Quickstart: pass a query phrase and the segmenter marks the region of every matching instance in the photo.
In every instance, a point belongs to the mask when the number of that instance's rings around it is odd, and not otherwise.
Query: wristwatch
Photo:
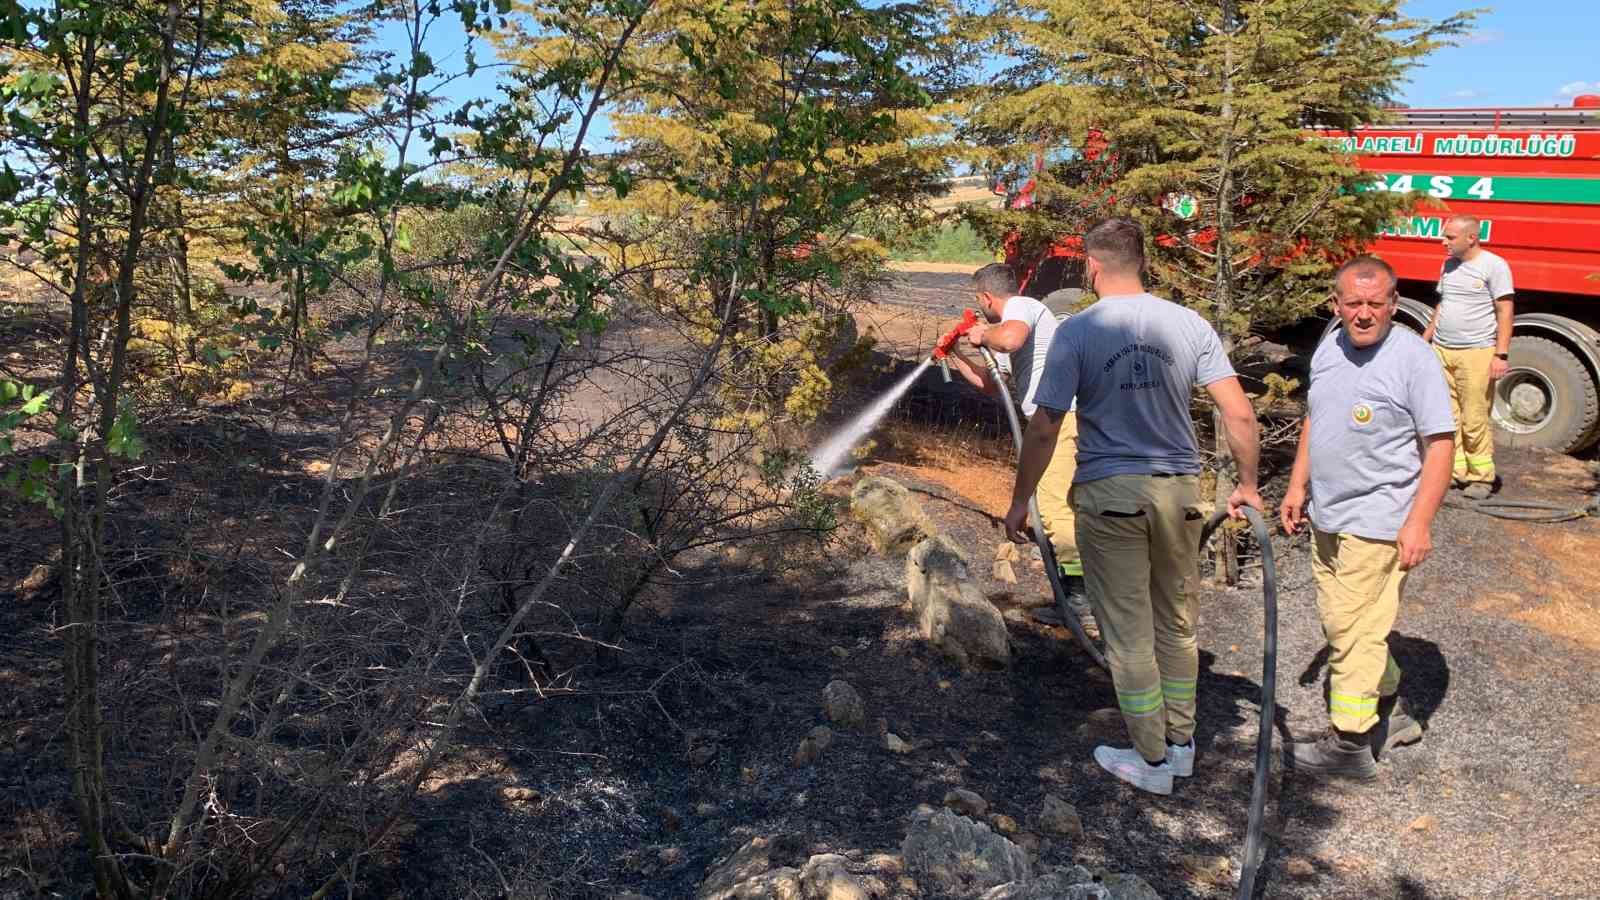
[[[1508,360],[1508,353],[1498,353],[1493,354],[1495,358],[1502,360]]]

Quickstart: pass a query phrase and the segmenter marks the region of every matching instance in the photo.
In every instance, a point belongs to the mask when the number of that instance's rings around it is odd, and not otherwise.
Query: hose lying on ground
[[[1030,497],[1029,506],[1030,526],[1062,618],[1080,647],[1102,669],[1109,673],[1110,669],[1103,655],[1086,634],[1076,612],[1069,608],[1052,545],[1045,532],[1035,497]],[[1023,445],[1023,434],[1012,398],[999,369],[997,360],[988,348],[980,348],[993,380],[998,385],[1002,395],[1002,402],[1007,414],[1019,461]]]
[[[1277,643],[1277,597],[1276,574],[1270,534],[1262,517],[1256,510],[1245,506],[1244,512],[1261,550],[1264,629],[1262,662],[1261,699],[1255,764],[1241,875],[1236,900],[1249,900],[1252,896],[1258,868],[1264,854],[1262,831],[1267,780],[1271,762],[1272,730],[1275,718],[1275,682]],[[1228,518],[1226,509],[1215,512],[1202,529],[1199,545],[1203,548],[1218,526]]]
[[[1600,517],[1600,492],[1586,506],[1574,507],[1549,502],[1492,497],[1476,501],[1465,500],[1447,496],[1443,505],[1453,508],[1469,510],[1497,518],[1537,523],[1559,523],[1593,516]]]

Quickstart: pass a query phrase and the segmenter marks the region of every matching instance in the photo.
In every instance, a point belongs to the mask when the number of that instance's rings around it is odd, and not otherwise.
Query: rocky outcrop
[[[915,812],[902,846],[902,855],[908,870],[924,885],[954,896],[977,896],[987,889],[1014,882],[1027,882],[1031,876],[1026,852],[1009,840],[991,831],[988,826],[948,811],[922,807]]]
[[[897,557],[903,555],[918,542],[936,533],[932,523],[906,487],[888,477],[869,476],[860,479],[851,491],[851,515],[866,527],[871,544],[877,552]]]
[[[849,870],[849,862],[845,857],[835,854],[821,854],[810,857],[801,871],[800,880],[805,900],[869,900],[868,890]]]
[[[799,871],[791,867],[773,867],[773,857],[777,849],[775,839],[764,836],[757,836],[746,843],[730,857],[712,869],[696,894],[696,900],[801,900]]]
[[[1047,795],[1043,800],[1038,818],[1039,827],[1047,833],[1066,836],[1078,840],[1083,838],[1084,831],[1079,814],[1071,804],[1054,795]]]
[[[852,872],[852,865],[845,856],[834,854],[813,854],[802,863],[793,855],[796,842],[758,835],[710,871],[695,896],[697,900],[869,900],[873,893],[861,877]],[[780,861],[789,861],[789,865],[779,865]]]
[[[1161,900],[1160,895],[1142,877],[1132,874],[1113,874],[1105,876],[1101,883],[1107,889],[1107,900]]]
[[[823,703],[824,713],[831,722],[846,727],[857,727],[865,720],[865,710],[864,703],[858,692],[849,684],[841,680],[834,680],[824,687],[823,694]]]
[[[1112,896],[1104,885],[1095,882],[1090,872],[1079,865],[1063,869],[1026,882],[1013,882],[993,888],[982,895],[981,900],[1111,900]]]
[[[922,635],[958,664],[968,668],[1006,665],[1009,661],[1010,648],[1006,625],[999,611],[985,598],[972,577],[967,562],[958,549],[947,537],[939,536],[919,541],[907,556],[906,575],[911,610]]]
[[[801,741],[792,760],[794,767],[801,767],[809,765],[813,762],[832,745],[834,735],[831,729],[824,725],[818,725]]]

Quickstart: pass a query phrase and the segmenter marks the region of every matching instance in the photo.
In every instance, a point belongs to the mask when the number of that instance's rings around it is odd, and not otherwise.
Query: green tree
[[[1092,166],[1082,153],[1072,153],[1039,173],[1041,202],[1034,219],[1071,210],[1062,225],[1080,226],[1086,216],[1120,211],[1144,223],[1153,236],[1151,279],[1210,317],[1231,342],[1255,327],[1291,322],[1315,308],[1326,297],[1326,277],[1336,263],[1367,241],[1407,200],[1374,191],[1353,158],[1314,138],[1315,129],[1343,129],[1379,121],[1412,67],[1471,24],[1472,12],[1433,22],[1403,14],[1399,0],[1234,0],[1181,4],[1120,0],[1021,2],[987,21],[994,39],[1018,60],[999,88],[978,90],[968,128],[994,161],[1019,161],[1001,149],[1003,135],[1027,153],[1087,145],[1090,131],[1099,131],[1111,146]]]
[[[222,7],[191,6],[178,0],[110,5],[69,0],[46,6],[0,4],[5,29],[0,49],[0,105],[6,112],[5,144],[25,169],[15,173],[8,162],[0,210],[0,241],[9,264],[29,273],[67,302],[69,325],[60,370],[54,431],[59,439],[50,498],[59,511],[65,639],[66,732],[79,825],[89,850],[99,896],[127,896],[129,875],[111,843],[120,826],[104,763],[105,732],[99,691],[100,629],[106,590],[106,522],[109,498],[119,461],[138,458],[143,452],[131,390],[129,347],[145,243],[155,229],[150,216],[157,191],[175,177],[168,147],[187,126],[194,95],[187,89],[208,57],[207,48],[232,40],[222,21]]]
[[[265,331],[269,346],[284,340],[290,349],[289,370],[310,377],[317,343],[310,321],[310,300],[327,293],[335,284],[334,272],[318,262],[322,246],[339,234],[340,207],[332,201],[338,152],[368,136],[375,123],[364,115],[376,92],[360,76],[369,56],[374,19],[381,7],[350,8],[338,0],[247,1],[238,24],[241,41],[212,76],[196,86],[209,112],[206,131],[190,135],[180,150],[196,173],[175,191],[171,244],[175,291],[183,321],[193,326],[190,246],[195,245],[214,273],[220,264],[239,282],[265,281],[279,285],[285,295],[273,326]],[[238,265],[253,256],[254,266]]]
[[[643,294],[652,303],[707,329],[732,290],[743,296],[732,341],[743,371],[724,380],[747,400],[733,419],[745,425],[784,420],[807,423],[824,408],[832,390],[828,350],[853,339],[847,308],[882,277],[882,249],[851,235],[867,220],[893,216],[919,221],[946,173],[945,149],[926,85],[939,21],[928,6],[901,4],[873,8],[834,1],[797,3],[763,1],[752,3],[661,2],[644,24],[644,37],[628,60],[638,76],[611,119],[619,148],[612,158],[616,177],[627,189],[587,210],[603,227],[591,232],[615,259],[650,275]]]
[[[1149,278],[1153,287],[1198,310],[1216,325],[1230,352],[1250,330],[1296,321],[1327,300],[1331,269],[1365,245],[1410,199],[1370,189],[1370,177],[1331,143],[1316,139],[1317,129],[1346,129],[1380,121],[1411,68],[1471,25],[1470,11],[1435,22],[1407,15],[1398,0],[1220,0],[1201,3],[1165,3],[1154,0],[1023,0],[986,21],[995,40],[1015,54],[1014,88],[978,92],[970,129],[992,140],[1010,131],[1029,149],[1087,145],[1091,130],[1103,133],[1111,146],[1093,162],[1080,152],[1039,173],[1040,204],[1006,224],[1025,224],[1034,243],[1080,232],[1085,223],[1116,211],[1134,217],[1152,234]],[[1219,497],[1231,487],[1225,445],[1219,440]]]

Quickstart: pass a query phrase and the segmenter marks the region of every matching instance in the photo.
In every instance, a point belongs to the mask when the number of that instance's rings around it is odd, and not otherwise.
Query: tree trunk
[[[82,38],[73,125],[76,135],[71,193],[77,228],[73,283],[70,291],[71,323],[63,370],[61,424],[74,427],[79,436],[63,452],[61,472],[71,474],[63,483],[61,526],[63,603],[67,618],[64,642],[64,682],[68,755],[77,817],[91,860],[98,897],[127,897],[128,887],[109,844],[105,820],[108,803],[103,757],[103,726],[98,694],[98,616],[100,609],[101,542],[103,534],[96,512],[105,487],[101,481],[85,482],[85,472],[94,456],[94,444],[87,428],[77,428],[80,352],[85,355],[81,364],[88,368],[91,261],[97,225],[91,213],[88,136],[92,126],[98,46],[95,34]]]
[[[1221,72],[1220,94],[1222,98],[1220,111],[1219,184],[1215,213],[1216,243],[1216,269],[1213,294],[1216,320],[1225,351],[1230,357],[1235,345],[1228,325],[1235,306],[1235,277],[1231,257],[1230,235],[1234,222],[1232,205],[1236,191],[1235,176],[1236,124],[1233,119],[1235,41],[1239,29],[1232,0],[1222,0],[1221,7],[1224,60]],[[1219,409],[1213,407],[1212,416],[1217,464],[1215,502],[1220,509],[1235,487],[1234,462],[1227,440],[1225,424]],[[1218,532],[1216,544],[1216,578],[1227,585],[1236,584],[1238,573],[1237,545],[1230,531],[1223,529]]]

